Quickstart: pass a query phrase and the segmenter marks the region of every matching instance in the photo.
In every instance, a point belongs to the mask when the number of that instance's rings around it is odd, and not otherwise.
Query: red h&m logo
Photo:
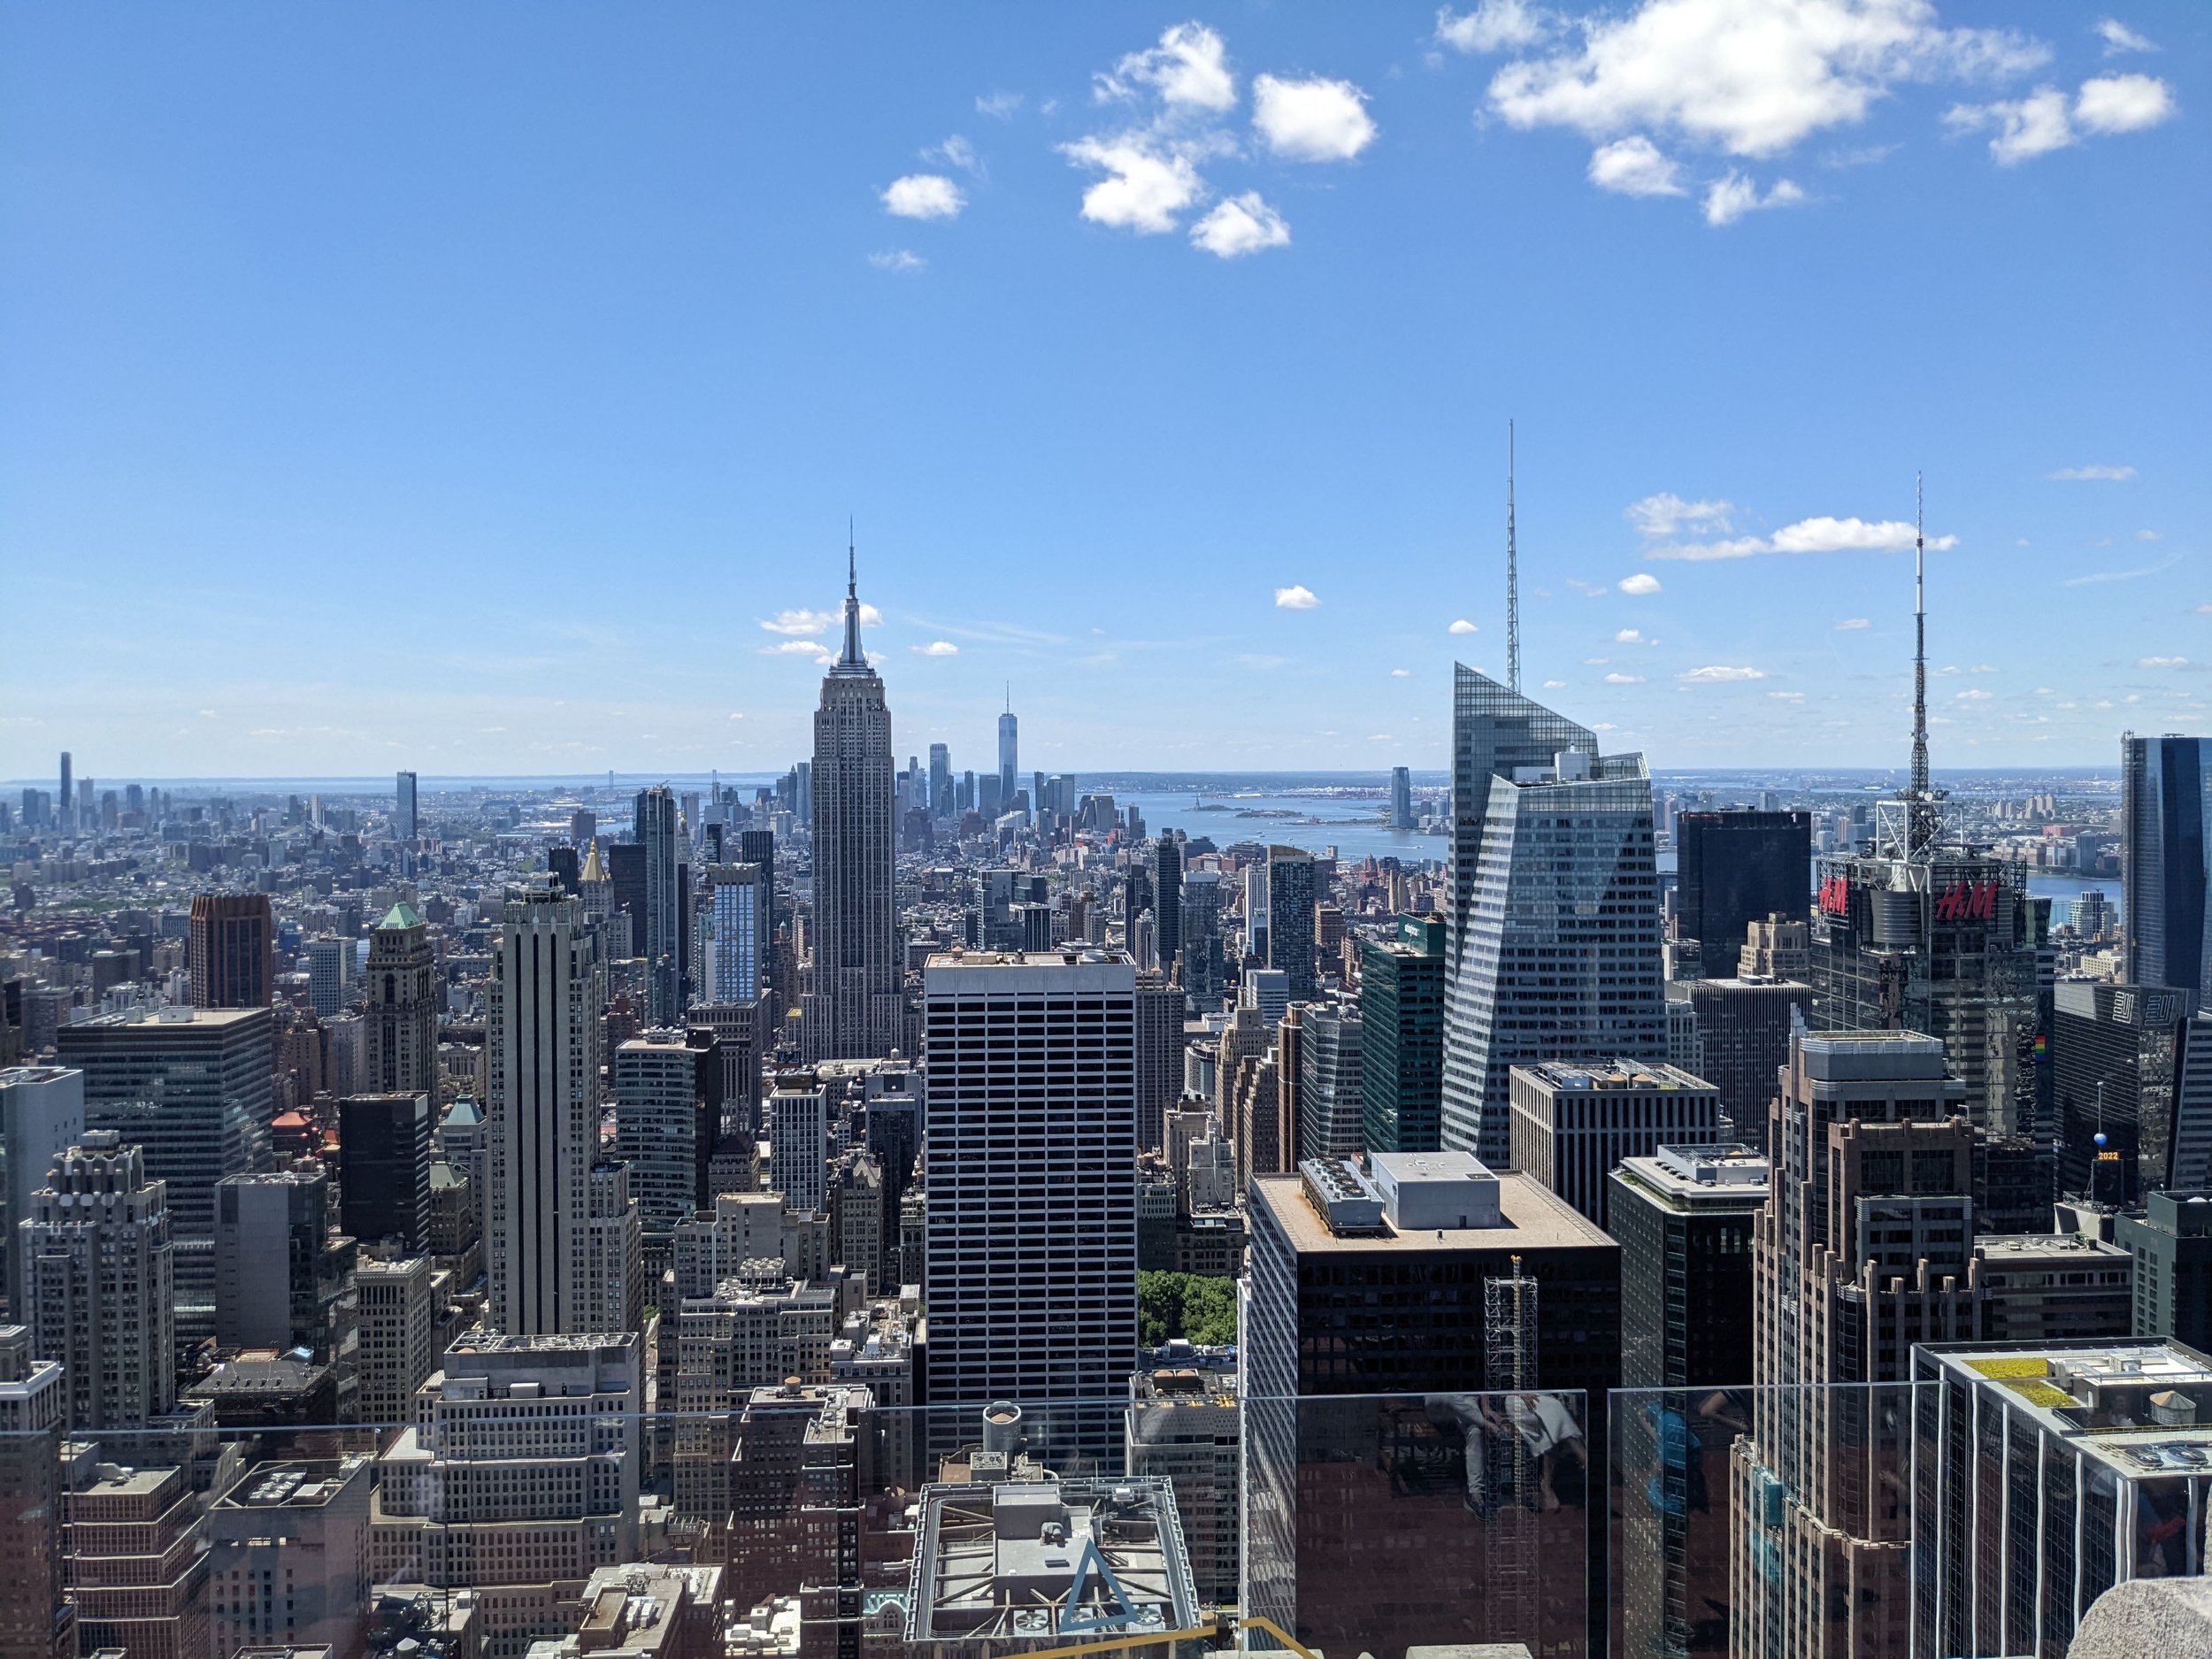
[[[1947,922],[1993,921],[1997,884],[1993,878],[1978,882],[1962,879],[1938,897],[1935,909],[1935,919]]]
[[[1818,889],[1818,909],[1824,914],[1842,916],[1848,912],[1848,879],[1841,876],[1823,878]]]

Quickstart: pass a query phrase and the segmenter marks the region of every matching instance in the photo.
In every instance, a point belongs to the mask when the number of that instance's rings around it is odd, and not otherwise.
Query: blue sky
[[[1453,658],[1502,672],[1505,422],[1517,421],[1525,687],[1663,766],[1897,764],[1908,734],[1913,472],[1926,471],[1939,765],[2103,763],[2121,729],[2205,729],[2212,642],[2207,271],[2212,271],[2212,9],[1850,0],[1644,0],[1598,15],[1530,4],[1292,7],[1239,3],[1203,8],[10,7],[0,25],[0,777],[45,777],[62,747],[96,777],[763,770],[806,751],[819,624],[840,600],[849,511],[902,754],[948,741],[957,765],[984,765],[1008,681],[1036,765],[1294,768],[1444,764]]]

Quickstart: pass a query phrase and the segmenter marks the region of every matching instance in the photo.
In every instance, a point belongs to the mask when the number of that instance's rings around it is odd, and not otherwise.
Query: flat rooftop
[[[367,1466],[368,1459],[357,1456],[337,1459],[269,1463],[255,1465],[213,1505],[218,1509],[289,1508],[311,1509],[326,1506]]]
[[[1495,1174],[1502,1225],[1493,1228],[1424,1228],[1402,1234],[1386,1224],[1376,1233],[1350,1236],[1335,1235],[1306,1199],[1300,1174],[1254,1175],[1249,1187],[1255,1205],[1263,1203],[1300,1254],[1434,1252],[1440,1249],[1479,1250],[1563,1248],[1618,1248],[1614,1240],[1532,1176],[1510,1170]]]
[[[1653,1090],[1717,1093],[1717,1086],[1669,1064],[1616,1058],[1608,1060],[1549,1061],[1511,1068],[1511,1071],[1556,1090],[1631,1091]]]
[[[2001,1346],[1970,1343],[1930,1345],[1921,1350],[1929,1363],[2000,1395],[2008,1409],[2027,1417],[2041,1430],[2096,1456],[2124,1479],[2143,1479],[2187,1473],[2212,1474],[2212,1359],[2177,1343],[2124,1339],[2108,1342]]]

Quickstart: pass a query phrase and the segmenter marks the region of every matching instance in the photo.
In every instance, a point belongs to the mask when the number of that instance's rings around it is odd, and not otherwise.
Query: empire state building
[[[895,878],[895,765],[890,719],[883,684],[862,651],[856,582],[849,549],[849,592],[843,609],[843,652],[824,678],[815,726],[812,787],[814,916],[812,988],[802,1002],[802,1040],[810,1060],[883,1057],[900,1044],[905,1021],[897,941]]]

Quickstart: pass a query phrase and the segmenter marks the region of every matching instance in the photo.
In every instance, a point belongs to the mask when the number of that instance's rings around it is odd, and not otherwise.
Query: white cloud
[[[875,252],[868,256],[868,263],[877,269],[902,273],[918,273],[926,267],[926,259],[907,250],[899,249]]]
[[[2155,530],[2147,529],[2139,529],[2134,534],[2137,540],[2146,541],[2156,541],[2163,539],[2163,533]]]
[[[1136,96],[1138,88],[1148,88],[1171,109],[1223,111],[1234,106],[1237,97],[1233,75],[1225,64],[1225,43],[1216,31],[1194,21],[1171,27],[1162,34],[1157,47],[1124,56],[1111,73],[1097,77],[1094,94],[1100,101],[1124,100]]]
[[[1365,94],[1351,81],[1318,78],[1292,81],[1263,73],[1253,80],[1254,126],[1271,152],[1288,159],[1314,162],[1344,161],[1356,157],[1376,136],[1377,128],[1364,108]]]
[[[741,721],[745,718],[742,712],[733,711],[728,714],[727,718],[733,721]]]
[[[1190,228],[1192,244],[1226,260],[1289,244],[1290,230],[1281,215],[1256,192],[1247,192],[1218,203]]]
[[[1632,627],[1620,629],[1616,635],[1616,643],[1640,644],[1647,642],[1639,629]]]
[[[1082,199],[1081,217],[1112,228],[1132,230],[1142,234],[1164,234],[1179,228],[1178,215],[1198,201],[1205,188],[1190,155],[1164,149],[1148,134],[1130,134],[1111,137],[1086,137],[1061,148],[1074,163],[1105,172],[1109,176],[1087,188]]]
[[[965,197],[953,180],[941,175],[923,173],[902,176],[882,191],[881,200],[887,212],[898,217],[924,219],[956,217],[965,205]]]
[[[1586,168],[1589,181],[1602,189],[1634,196],[1679,196],[1686,193],[1676,164],[1643,134],[1634,134],[1596,148]]]
[[[1390,671],[1390,677],[1401,679],[1409,679],[1414,677],[1413,671],[1402,668],[1394,668]]]
[[[1865,630],[1870,628],[1870,620],[1865,618],[1850,618],[1839,620],[1833,626],[1835,631],[1854,631]]]
[[[839,612],[819,611],[802,608],[780,611],[773,618],[759,620],[758,626],[772,633],[787,635],[820,635],[841,619]]]
[[[2044,84],[2023,99],[1953,106],[1944,119],[1955,133],[1995,128],[1988,148],[1998,165],[2008,166],[2076,144],[2082,134],[2106,135],[2135,132],[2159,125],[2176,112],[2171,88],[2157,77],[2131,73],[2096,78],[2085,81],[2071,102],[2059,87]]]
[[[948,137],[941,144],[922,151],[923,158],[951,165],[972,173],[980,174],[985,170],[971,142],[962,135],[956,134]]]
[[[1805,694],[1801,691],[1788,690],[1775,690],[1766,693],[1768,698],[1775,701],[1793,703],[1801,703],[1804,701]]]
[[[1617,686],[1635,685],[1646,683],[1646,676],[1624,673],[1617,672],[1609,673],[1604,677],[1603,683]]]
[[[1523,0],[1479,0],[1469,12],[1455,16],[1447,6],[1438,12],[1434,39],[1438,43],[1466,54],[1484,54],[1536,44],[1549,32],[1550,24],[1545,14]]]
[[[2189,660],[2183,657],[2151,656],[2139,658],[2136,665],[2139,668],[2159,670],[2184,668],[2189,666]]]
[[[1993,693],[1976,688],[1969,688],[1955,694],[1955,700],[1980,703],[1992,700]]]
[[[915,644],[909,649],[916,654],[932,657],[948,657],[958,655],[959,649],[956,644],[948,641],[939,640],[924,644]]]
[[[1311,590],[1302,585],[1293,585],[1275,589],[1274,603],[1277,608],[1297,610],[1309,610],[1318,608],[1321,602]]]
[[[1456,635],[1472,634],[1479,631],[1477,625],[1465,618],[1455,619],[1448,626],[1448,633]]]
[[[1764,672],[1755,667],[1740,666],[1710,665],[1686,672],[1678,677],[1685,684],[1734,683],[1763,680],[1767,677]]]
[[[2140,131],[2165,121],[2175,112],[2175,102],[2169,85],[2154,77],[2136,73],[2098,78],[2085,81],[2078,95],[2074,113],[2076,121],[2086,130],[2101,135]]]
[[[1619,592],[1632,596],[1647,596],[1662,591],[1662,584],[1655,577],[1647,572],[1636,572],[1624,579],[1617,585]]]
[[[2143,35],[2114,19],[2107,18],[2100,21],[2096,30],[2105,42],[2105,55],[2110,56],[2131,52],[2153,52],[2159,50],[2157,46]]]
[[[1771,157],[1820,130],[1857,124],[1897,81],[1939,77],[1977,78],[2026,72],[2047,61],[2047,50],[2015,34],[1982,30],[1946,30],[1937,26],[1932,0],[1647,0],[1624,14],[1597,13],[1579,19],[1579,41],[1550,55],[1509,63],[1492,81],[1487,95],[1492,110],[1515,127],[1562,126],[1599,140],[1637,129],[1671,131],[1743,157]]]
[[[1004,121],[1019,111],[1025,102],[1024,95],[1018,92],[1000,91],[979,96],[974,100],[977,112]]]
[[[805,656],[822,662],[833,660],[832,653],[818,642],[797,639],[789,639],[772,645],[765,645],[758,648],[760,654],[776,656]]]
[[[1843,551],[1896,551],[1914,546],[1916,526],[1905,521],[1870,521],[1821,516],[1788,525],[1768,537],[1749,536],[1713,542],[1670,545],[1647,549],[1653,558],[1700,562],[1735,559],[1765,554],[1803,554]],[[1955,534],[1928,538],[1926,545],[1933,550],[1947,551],[1958,543]]]
[[[2136,468],[2131,465],[2090,465],[2082,466],[2062,468],[2047,474],[2055,481],[2125,481],[2136,476]]]
[[[1755,181],[1733,170],[1708,187],[1704,201],[1704,216],[1709,226],[1722,227],[1733,223],[1751,211],[1801,204],[1806,199],[1804,191],[1791,180],[1780,180],[1762,196]]]
[[[861,627],[872,628],[880,626],[883,622],[882,613],[874,604],[864,602],[859,605],[858,618]]]
[[[1561,689],[1567,687],[1568,682],[1557,680],[1548,680],[1543,682],[1544,689]]]
[[[2070,120],[2067,98],[2061,89],[2047,84],[2021,100],[1955,105],[1945,113],[1945,123],[1955,132],[1978,131],[1994,127],[1997,130],[1988,147],[1997,164],[2008,166],[2072,145],[2077,141]]]
[[[1606,596],[1609,591],[1603,585],[1589,583],[1577,579],[1565,579],[1565,585],[1581,595],[1593,598]]]
[[[1667,491],[1632,503],[1623,513],[1640,535],[1652,538],[1673,536],[1686,526],[1701,531],[1730,529],[1732,503],[1724,500],[1687,501]]]

